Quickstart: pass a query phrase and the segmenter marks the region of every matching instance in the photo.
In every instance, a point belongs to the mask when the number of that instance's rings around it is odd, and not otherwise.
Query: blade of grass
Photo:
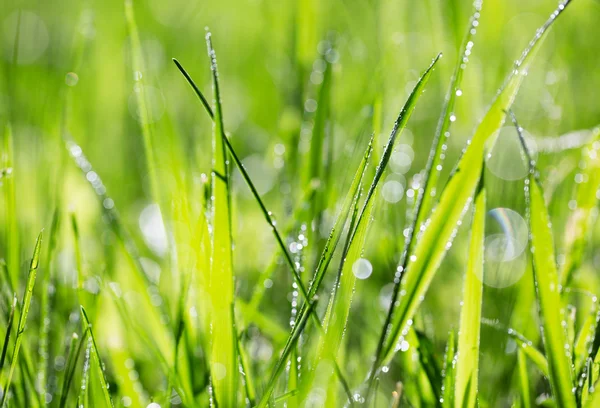
[[[87,331],[79,342],[79,336],[75,333],[72,334],[67,358],[65,368],[65,373],[63,380],[59,405],[59,408],[65,408],[68,394],[74,375],[78,359],[85,339],[87,335]]]
[[[405,295],[389,306],[394,309],[391,323],[384,328],[387,340],[375,360],[374,368],[370,375],[371,380],[381,367],[389,364],[396,352],[397,343],[402,339],[402,333],[410,324],[415,313],[444,257],[447,250],[451,245],[456,229],[470,203],[480,177],[485,153],[485,145],[488,140],[494,141],[497,136],[497,131],[504,121],[507,109],[512,105],[524,77],[543,38],[548,29],[571,1],[567,1],[557,8],[543,26],[538,30],[509,75],[488,111],[479,125],[440,197],[439,204],[429,220],[425,224],[424,230],[415,245],[406,267],[399,266],[398,277],[401,282],[400,289]]]
[[[7,223],[6,230],[6,243],[8,248],[7,257],[7,264],[12,287],[16,287],[19,276],[19,241],[18,222],[16,206],[16,197],[14,176],[15,172],[14,165],[14,145],[12,128],[9,122],[6,126],[4,134],[4,145],[3,161],[4,175],[3,179],[5,199],[5,210]]]
[[[238,371],[236,350],[237,334],[232,331],[233,323],[230,309],[234,302],[234,285],[231,226],[230,179],[228,165],[228,157],[224,141],[226,139],[224,127],[217,67],[216,55],[212,45],[211,34],[207,31],[206,38],[208,53],[210,60],[213,83],[215,114],[213,126],[212,146],[213,150],[212,169],[212,203],[211,212],[212,230],[211,279],[210,285],[212,334],[210,365],[214,396],[219,406],[224,408],[237,406]]]
[[[463,293],[463,298],[458,339],[455,388],[455,406],[475,407],[477,403],[480,330],[483,285],[478,276],[483,276],[484,256],[484,245],[486,202],[486,189],[482,187],[476,197],[469,249],[469,255]],[[467,384],[469,384],[469,391],[467,394]]]
[[[574,272],[580,265],[583,257],[588,239],[587,233],[595,218],[594,213],[598,203],[597,192],[600,187],[600,127],[593,130],[592,141],[583,149],[578,172],[576,176],[575,199],[577,206],[567,222],[565,238],[566,244],[564,250],[565,261],[561,266],[559,273],[562,288],[567,287],[571,282]]]
[[[441,404],[443,408],[455,408],[454,400],[455,378],[455,354],[454,331],[451,331],[448,337],[445,354],[444,363],[442,374],[443,379]]]
[[[522,408],[530,408],[531,405],[530,400],[530,394],[529,377],[528,375],[525,354],[522,349],[518,348],[518,361],[517,359],[520,391],[520,403]]]
[[[98,375],[106,404],[111,407],[113,407],[112,399],[111,398],[109,389],[109,385],[105,375],[104,368],[104,363],[103,363],[99,353],[95,338],[93,333],[92,326],[88,319],[87,315],[84,308],[80,306],[80,310],[83,324],[83,330],[87,331],[88,335],[91,340],[91,353],[98,369]]]
[[[125,0],[124,4],[125,8],[125,15],[129,32],[133,71],[134,79],[138,80],[138,87],[135,93],[136,95],[139,112],[141,129],[143,138],[144,150],[146,158],[146,163],[149,174],[151,191],[151,198],[155,203],[160,205],[160,193],[159,184],[156,171],[156,160],[153,145],[153,139],[151,129],[150,119],[144,87],[140,82],[145,69],[140,39],[136,22],[132,0]]]
[[[573,385],[571,367],[569,359],[569,348],[563,324],[566,318],[564,309],[561,302],[559,284],[554,249],[554,243],[549,216],[546,206],[542,189],[535,175],[535,163],[532,159],[515,116],[511,111],[511,116],[523,148],[530,163],[530,171],[525,188],[528,205],[528,216],[531,234],[530,239],[531,251],[533,255],[533,266],[536,289],[542,323],[542,337],[544,341],[545,352],[549,367],[549,377],[555,399],[559,406],[567,408],[576,406],[575,398],[572,391]]]
[[[39,264],[39,258],[41,249],[42,235],[41,231],[37,238],[33,255],[30,265],[28,277],[17,328],[17,332],[11,360],[10,370],[3,389],[4,391],[0,403],[0,407],[4,407],[6,402],[15,368],[19,359],[19,352],[22,341],[30,306],[38,268]]]
[[[17,303],[17,297],[15,292],[13,300],[7,321],[6,332],[3,345],[2,351],[0,357],[0,374],[3,368],[6,356],[8,350],[9,342],[11,334],[12,326],[14,319],[14,314]]]

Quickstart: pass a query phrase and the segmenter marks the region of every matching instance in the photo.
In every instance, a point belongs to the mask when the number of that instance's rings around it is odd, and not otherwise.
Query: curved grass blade
[[[581,263],[588,239],[588,231],[594,220],[593,213],[598,204],[597,192],[600,187],[600,127],[593,130],[592,140],[583,150],[578,172],[576,176],[576,189],[574,198],[577,206],[567,222],[564,253],[565,261],[559,272],[561,285],[564,289],[570,284],[574,273]]]
[[[576,402],[572,391],[573,385],[571,367],[568,354],[564,351],[569,349],[563,323],[566,319],[565,312],[561,302],[559,284],[554,249],[554,243],[549,216],[545,203],[542,189],[535,175],[535,162],[532,160],[522,135],[522,130],[516,120],[515,116],[511,113],[512,119],[530,164],[530,172],[526,186],[526,198],[528,202],[528,216],[531,234],[530,243],[533,256],[533,269],[537,295],[543,328],[542,332],[545,350],[549,368],[549,377],[556,403],[561,407],[576,407]]]
[[[98,368],[98,375],[106,404],[111,407],[113,407],[113,405],[109,390],[109,385],[105,375],[104,368],[104,364],[100,356],[95,339],[93,332],[91,323],[89,321],[86,313],[84,308],[80,307],[81,314],[83,326],[83,330],[88,332],[87,336],[88,335],[91,340],[91,353],[93,357]]]
[[[475,407],[477,403],[478,372],[481,312],[482,305],[483,285],[478,276],[483,276],[486,199],[485,189],[481,188],[475,199],[475,207],[471,232],[468,262],[463,295],[463,304],[461,312],[458,342],[455,387],[455,406]]]
[[[438,205],[431,217],[425,224],[425,228],[410,255],[406,268],[400,267],[398,279],[401,279],[401,291],[406,294],[400,298],[396,307],[393,301],[390,307],[395,307],[391,324],[383,329],[388,333],[387,339],[376,359],[376,369],[371,371],[371,379],[380,367],[389,364],[395,354],[397,345],[402,337],[402,333],[411,323],[414,315],[445,255],[446,251],[450,247],[458,225],[472,200],[472,196],[477,186],[483,166],[486,142],[495,140],[497,133],[505,118],[505,110],[512,105],[524,77],[543,38],[548,29],[571,1],[567,1],[555,10],[545,24],[538,30],[518,61],[478,127],[441,195]]]
[[[17,297],[15,292],[13,300],[7,321],[6,332],[2,350],[0,357],[0,371],[1,373],[3,368],[7,352],[13,323],[14,319],[14,314],[17,303]]]
[[[4,391],[0,403],[0,407],[4,407],[8,396],[13,374],[19,359],[19,352],[22,341],[32,297],[36,279],[37,271],[39,264],[39,258],[41,249],[42,235],[41,231],[37,238],[32,259],[30,265],[28,277],[20,315],[17,327],[17,332],[11,360],[11,364],[4,388],[3,389]]]

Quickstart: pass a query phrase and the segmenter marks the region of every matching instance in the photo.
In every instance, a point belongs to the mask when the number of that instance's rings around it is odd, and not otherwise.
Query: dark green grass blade
[[[17,303],[17,298],[16,294],[14,294],[10,312],[7,321],[6,332],[3,345],[2,351],[0,357],[0,374],[3,368],[8,348],[13,323],[14,319],[14,314]]]
[[[472,196],[478,184],[485,156],[485,146],[488,141],[493,142],[499,128],[505,120],[505,110],[511,106],[514,100],[529,66],[547,30],[569,3],[568,1],[554,11],[546,23],[539,29],[507,78],[504,85],[481,122],[460,160],[456,169],[442,192],[438,206],[426,224],[426,227],[417,241],[406,268],[400,268],[401,288],[406,294],[399,299],[397,307],[393,302],[390,307],[395,307],[390,325],[383,330],[389,333],[384,346],[376,359],[376,369],[372,371],[371,377],[375,375],[377,370],[391,361],[396,351],[396,347],[404,331],[410,323],[445,255],[456,232],[456,227],[472,200]]]
[[[110,395],[109,386],[108,382],[105,375],[104,368],[104,364],[100,356],[93,332],[91,323],[89,321],[85,309],[82,307],[80,308],[83,325],[83,330],[88,332],[87,336],[88,335],[91,340],[91,353],[98,369],[98,376],[106,405],[113,407],[112,399]]]
[[[65,372],[62,385],[60,397],[59,408],[65,408],[68,394],[74,376],[77,363],[84,341],[87,336],[87,332],[85,332],[81,340],[79,340],[79,336],[75,333],[72,334],[67,358],[65,368]]]
[[[531,158],[522,135],[522,130],[512,114],[513,121],[522,144],[530,163],[530,172],[526,186],[526,197],[528,201],[528,216],[531,234],[530,240],[531,250],[533,254],[533,267],[537,296],[542,323],[542,332],[546,356],[549,368],[549,377],[554,397],[559,406],[567,408],[576,406],[574,394],[572,390],[573,386],[571,364],[567,352],[569,348],[565,331],[562,323],[566,318],[565,311],[562,305],[554,249],[554,243],[548,211],[545,203],[542,189],[535,175],[535,163]]]
[[[8,396],[13,374],[19,360],[19,352],[22,341],[31,302],[36,279],[37,271],[39,264],[39,258],[41,249],[42,235],[41,231],[37,239],[32,259],[30,265],[25,292],[22,304],[21,311],[17,327],[17,331],[14,348],[12,353],[10,369],[4,388],[4,392],[0,403],[0,407],[4,407]]]
[[[457,406],[475,407],[477,405],[480,326],[483,291],[483,285],[478,276],[483,276],[484,258],[484,246],[486,203],[486,194],[483,187],[476,196],[474,214],[471,229],[471,238],[469,246],[469,255],[463,293],[463,298],[458,339],[455,388],[455,402]]]

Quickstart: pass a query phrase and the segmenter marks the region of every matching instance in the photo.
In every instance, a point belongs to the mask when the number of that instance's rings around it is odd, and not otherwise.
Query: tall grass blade
[[[60,397],[59,408],[65,408],[68,394],[74,375],[78,359],[81,352],[82,346],[87,335],[85,331],[83,338],[79,341],[79,336],[75,333],[72,334],[67,357]]]
[[[594,211],[598,204],[597,192],[600,187],[600,127],[593,130],[592,141],[584,147],[575,181],[575,201],[577,206],[569,218],[566,229],[564,254],[565,260],[559,272],[561,285],[564,289],[570,284],[574,273],[581,263],[588,239],[588,232],[595,218]]]
[[[7,223],[6,230],[6,244],[8,248],[7,257],[7,263],[11,286],[15,289],[19,276],[19,271],[20,259],[18,222],[16,204],[14,157],[14,137],[10,123],[6,125],[4,133],[4,150],[2,160],[2,165],[4,169],[4,175],[3,179],[5,200],[5,211]]]
[[[237,334],[233,332],[233,323],[230,311],[234,301],[234,281],[232,256],[232,237],[229,174],[227,154],[225,146],[225,135],[218,77],[216,54],[212,46],[211,35],[209,31],[206,36],[206,40],[211,66],[213,82],[215,118],[213,128],[212,146],[213,150],[212,169],[212,192],[213,196],[211,210],[212,231],[211,276],[210,286],[212,331],[210,364],[212,382],[214,389],[214,395],[219,406],[224,408],[237,406],[238,369],[236,348]]]
[[[455,408],[454,400],[455,380],[455,342],[454,338],[455,336],[453,330],[449,334],[447,341],[442,375],[443,379],[441,404],[443,408]]]
[[[522,408],[530,408],[531,404],[530,399],[530,394],[529,377],[527,369],[526,359],[525,354],[519,347],[517,357],[518,370],[520,393],[520,403]]]
[[[0,407],[4,407],[8,396],[14,371],[19,361],[19,352],[23,338],[31,302],[36,279],[42,240],[42,233],[41,231],[37,238],[32,259],[30,265],[28,277],[24,295],[19,319],[17,327],[17,332],[11,360],[11,364],[4,388],[3,389],[4,391],[0,403]]]
[[[576,406],[575,398],[572,391],[573,387],[571,364],[569,360],[570,354],[564,327],[567,317],[561,301],[553,238],[550,221],[542,189],[535,175],[535,162],[532,160],[522,135],[522,130],[512,114],[513,121],[522,144],[530,163],[530,172],[526,186],[526,197],[529,203],[528,213],[531,235],[530,239],[531,251],[533,255],[533,269],[540,314],[542,322],[542,332],[546,357],[549,364],[549,377],[555,399],[559,406],[567,408]]]
[[[155,203],[160,205],[160,192],[158,179],[156,169],[156,161],[151,128],[150,114],[148,110],[147,97],[142,81],[142,77],[146,73],[139,33],[138,30],[132,0],[125,0],[124,4],[125,8],[125,14],[130,40],[133,74],[134,80],[137,81],[136,95],[139,112],[139,120],[143,137],[144,151],[146,158],[146,164],[148,169],[150,182],[151,198]]]
[[[476,197],[469,250],[469,255],[465,281],[458,339],[455,388],[455,402],[456,406],[476,407],[477,403],[478,370],[479,356],[480,327],[483,285],[478,276],[483,276],[484,258],[484,245],[486,202],[486,194],[485,189],[481,188]],[[469,389],[467,394],[467,384]]]
[[[91,354],[98,369],[98,375],[104,398],[106,405],[113,407],[112,399],[111,399],[108,382],[106,378],[104,368],[104,364],[100,356],[96,342],[93,332],[91,323],[90,323],[84,308],[80,306],[80,310],[83,324],[83,329],[88,335],[91,342]]]
[[[555,10],[545,24],[538,30],[518,61],[478,127],[441,195],[438,205],[428,221],[410,256],[406,268],[400,267],[401,289],[405,295],[400,298],[396,307],[393,301],[390,307],[395,307],[390,325],[383,329],[388,333],[386,342],[376,359],[376,370],[372,370],[371,377],[375,375],[377,370],[391,361],[396,351],[397,345],[402,338],[402,333],[411,323],[415,313],[456,234],[456,228],[472,200],[473,193],[478,185],[484,159],[486,141],[494,142],[498,130],[504,121],[507,109],[511,106],[544,35],[552,24],[571,1],[566,1]]]
[[[3,368],[8,349],[14,317],[14,314],[17,303],[17,298],[16,294],[14,294],[10,312],[7,321],[6,332],[2,349],[0,357],[0,374]]]

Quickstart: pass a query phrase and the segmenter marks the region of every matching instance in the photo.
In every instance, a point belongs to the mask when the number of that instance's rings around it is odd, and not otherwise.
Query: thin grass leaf
[[[580,378],[586,367],[586,362],[591,358],[593,359],[592,353],[594,340],[598,323],[600,316],[598,307],[597,296],[591,296],[591,306],[579,331],[576,338],[573,350],[574,363],[576,378]]]
[[[517,359],[518,369],[519,386],[520,394],[520,406],[523,408],[530,408],[531,404],[530,399],[530,393],[529,378],[526,361],[525,353],[520,347],[517,353],[518,361]]]
[[[83,324],[83,329],[89,333],[87,334],[91,340],[91,353],[98,369],[97,371],[105,402],[108,406],[113,407],[112,399],[110,395],[109,386],[108,382],[105,375],[104,368],[104,364],[100,356],[93,332],[91,323],[90,323],[84,308],[80,306],[80,310]]]
[[[14,314],[17,303],[17,297],[15,292],[13,300],[7,321],[6,332],[3,345],[2,351],[0,357],[0,374],[3,368],[6,356],[8,350],[9,342],[11,334],[12,326],[14,319]]]
[[[297,315],[292,332],[289,336],[281,358],[287,358],[290,354],[286,351],[295,335],[294,331],[303,330],[303,326],[297,324],[308,310],[306,305],[311,303],[311,300],[317,292],[341,235],[350,207],[356,199],[356,195],[372,150],[372,139],[369,145],[353,181],[350,191],[347,196],[340,214],[325,245],[322,256],[319,261],[316,273],[308,292],[301,279],[295,263],[285,245],[270,211],[268,211],[249,176],[227,137],[223,133],[223,140],[236,165],[252,193],[273,233],[279,247],[283,253],[286,261],[292,272],[295,282],[304,301]],[[202,102],[206,100],[199,89],[179,62],[173,60],[188,81]],[[336,373],[346,392],[351,397],[347,384],[338,366],[334,362]],[[313,308],[312,314],[318,329],[322,330],[319,319]],[[211,108],[203,103],[209,115],[215,123],[215,116]]]
[[[425,224],[425,228],[415,245],[414,250],[410,255],[406,268],[399,267],[399,275],[405,274],[401,279],[401,291],[406,294],[400,298],[397,307],[393,301],[390,307],[395,307],[390,325],[384,328],[388,335],[384,346],[375,361],[375,368],[369,377],[373,378],[381,367],[389,364],[396,352],[397,345],[402,337],[402,333],[411,324],[412,319],[455,236],[457,227],[470,203],[479,181],[485,155],[485,146],[488,141],[494,142],[497,132],[505,118],[505,110],[511,106],[544,35],[552,24],[571,1],[567,1],[555,10],[545,24],[538,30],[507,78],[504,85],[481,122],[440,197],[439,204],[429,220]]]
[[[307,322],[317,302],[316,300],[309,305],[309,308],[306,314],[304,314],[303,319],[298,323],[299,329],[292,332],[292,336],[289,340],[289,347],[285,348],[281,357],[273,370],[269,381],[262,396],[257,405],[257,408],[265,408],[269,404],[270,398],[273,392],[277,382],[277,380],[285,368],[290,354],[298,340],[303,329]]]
[[[45,395],[47,391],[48,365],[48,334],[50,330],[51,315],[49,303],[50,293],[50,283],[52,272],[52,265],[56,246],[58,229],[60,224],[60,211],[58,205],[54,212],[49,235],[47,253],[43,263],[42,269],[45,273],[43,276],[41,284],[41,299],[40,303],[41,317],[41,326],[39,336],[39,344],[38,351],[39,359],[37,379],[39,388],[40,399],[45,399]]]
[[[2,161],[3,168],[4,200],[5,204],[6,236],[5,241],[8,248],[7,257],[7,263],[11,286],[16,287],[19,276],[19,267],[20,263],[19,254],[19,238],[18,223],[16,204],[14,157],[14,138],[11,125],[8,123],[5,128],[4,137],[4,149]]]
[[[79,336],[75,333],[72,334],[67,358],[65,368],[65,373],[63,380],[60,397],[59,408],[65,408],[68,394],[74,375],[78,359],[85,339],[87,335],[87,331],[79,342]]]
[[[561,266],[559,273],[561,286],[564,288],[570,285],[574,272],[580,265],[584,255],[588,238],[588,232],[595,219],[594,211],[598,204],[597,192],[600,187],[600,128],[595,128],[593,133],[591,142],[583,149],[578,171],[575,177],[575,201],[578,205],[569,218],[565,232],[565,247],[563,251],[566,260]]]
[[[531,158],[522,134],[522,130],[516,120],[515,116],[511,113],[512,119],[517,131],[523,148],[529,160],[530,170],[526,185],[526,197],[528,201],[528,217],[531,234],[530,239],[531,252],[533,253],[533,267],[537,296],[542,323],[542,332],[546,357],[548,361],[550,382],[556,403],[561,407],[576,407],[576,402],[573,393],[573,385],[568,343],[564,328],[566,316],[561,300],[551,224],[542,189],[535,175],[535,163]]]
[[[237,342],[237,349],[240,360],[240,363],[243,374],[244,384],[247,400],[250,406],[254,406],[256,398],[255,382],[253,374],[251,368],[250,361],[246,352],[241,343],[241,335]]]
[[[443,408],[455,408],[454,400],[455,378],[455,352],[454,331],[451,331],[448,337],[445,354],[444,363],[442,374],[443,379],[441,404]]]
[[[136,22],[132,0],[125,0],[125,15],[129,32],[133,72],[134,80],[136,80],[138,85],[135,93],[137,101],[139,120],[142,132],[145,157],[149,175],[151,191],[151,198],[156,204],[160,204],[160,192],[158,179],[156,169],[156,160],[153,145],[153,139],[151,130],[150,117],[145,90],[142,82],[142,78],[146,71],[143,57],[141,44]]]
[[[469,249],[469,255],[463,293],[463,298],[458,339],[455,388],[455,406],[475,407],[477,403],[479,350],[480,340],[480,326],[483,291],[483,285],[478,276],[483,276],[484,258],[484,245],[486,202],[486,194],[485,189],[481,188],[476,197]],[[469,389],[467,393],[467,383]]]
[[[39,264],[39,258],[41,249],[42,235],[41,231],[37,238],[31,262],[21,309],[13,351],[11,359],[11,363],[9,373],[3,390],[4,390],[0,403],[0,407],[4,407],[8,396],[14,371],[19,361],[19,352],[22,341],[30,306],[36,279],[37,271]]]
[[[210,60],[213,83],[215,114],[212,142],[213,153],[212,166],[212,192],[213,196],[211,211],[212,230],[211,279],[210,284],[212,333],[210,358],[211,376],[215,397],[218,405],[224,408],[237,406],[238,369],[236,348],[237,334],[233,332],[233,323],[230,311],[231,307],[234,303],[234,286],[231,226],[230,180],[227,154],[224,141],[225,137],[216,56],[212,44],[210,31],[206,35],[207,48]]]
[[[419,361],[423,370],[425,371],[435,397],[435,401],[439,401],[441,397],[442,381],[441,368],[436,359],[437,350],[431,340],[422,331],[411,330],[415,335],[416,340],[414,342],[411,338],[411,333],[409,332],[408,344],[412,344],[414,343],[418,350],[419,356]]]

